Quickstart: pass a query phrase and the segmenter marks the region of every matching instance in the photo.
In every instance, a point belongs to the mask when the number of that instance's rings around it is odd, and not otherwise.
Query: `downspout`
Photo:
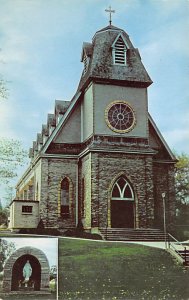
[[[78,224],[78,201],[79,203],[78,198],[78,191],[79,177],[78,179],[79,175],[79,157],[77,160],[76,175],[76,214],[75,216],[76,228]]]

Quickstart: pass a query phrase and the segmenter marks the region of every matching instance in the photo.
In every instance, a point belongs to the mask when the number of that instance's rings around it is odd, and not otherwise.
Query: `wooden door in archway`
[[[111,227],[114,228],[134,228],[135,226],[135,208],[134,193],[132,188],[128,181],[127,181],[125,177],[121,176],[115,183],[112,190],[111,205]]]

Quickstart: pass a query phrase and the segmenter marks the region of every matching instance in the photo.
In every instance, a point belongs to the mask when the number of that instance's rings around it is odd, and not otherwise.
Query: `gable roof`
[[[168,158],[166,159],[170,159],[175,162],[177,161],[177,160],[173,153],[166,142],[158,128],[155,123],[150,114],[148,114],[149,124],[149,139],[151,142],[151,137],[153,137],[157,146],[156,145],[155,148],[157,147],[158,151],[157,158],[159,158],[161,158],[161,154],[159,154],[161,152]],[[150,132],[150,128],[151,128],[153,132]],[[153,145],[152,145],[150,145],[153,149],[154,147]],[[159,155],[159,157],[158,157],[158,153]],[[152,142],[150,143],[152,144]]]
[[[48,148],[50,144],[57,135],[62,126],[66,123],[66,121],[74,108],[76,103],[80,97],[81,96],[81,92],[77,92],[71,101],[71,102],[67,110],[63,116],[60,121],[57,125],[54,130],[49,137],[46,142],[43,146],[41,150],[42,153],[45,153]]]

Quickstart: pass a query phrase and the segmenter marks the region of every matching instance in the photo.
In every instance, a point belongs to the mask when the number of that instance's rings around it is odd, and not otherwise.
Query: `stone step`
[[[185,261],[185,258],[188,263],[189,261],[189,250],[184,251],[186,250],[180,250],[178,251],[181,256]]]
[[[114,240],[123,241],[164,241],[165,239],[165,235],[161,230],[157,229],[136,229],[118,228],[100,228],[100,231],[104,238],[104,239],[109,240],[116,241]]]

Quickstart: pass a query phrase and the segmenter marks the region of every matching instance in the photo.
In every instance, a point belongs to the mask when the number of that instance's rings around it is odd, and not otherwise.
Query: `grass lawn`
[[[156,300],[167,299],[175,300],[189,299],[189,269],[186,269],[177,263],[170,255],[163,250],[139,245],[120,243],[100,242],[83,240],[59,239],[59,300],[74,299],[80,300],[89,299],[95,300],[106,299],[135,299],[143,300],[152,299]]]
[[[57,298],[55,294],[47,295],[35,295],[37,294],[29,295],[23,295],[25,294],[19,295],[13,295],[9,294],[5,295],[1,294],[3,295],[0,294],[0,299],[5,300],[56,300]]]

